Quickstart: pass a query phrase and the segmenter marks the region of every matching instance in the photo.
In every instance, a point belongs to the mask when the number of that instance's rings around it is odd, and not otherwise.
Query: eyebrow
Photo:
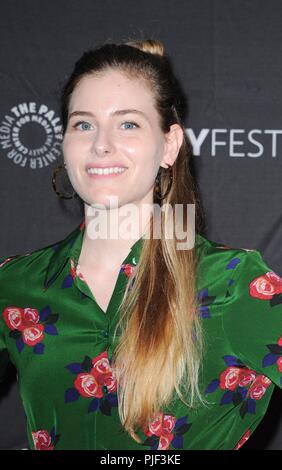
[[[117,110],[111,113],[112,116],[119,115],[133,114],[137,114],[143,117],[144,117],[147,121],[148,119],[145,113],[139,110],[133,109],[120,109],[122,110]],[[69,115],[68,119],[69,119],[74,116],[78,116],[78,115],[94,117],[94,114],[90,112],[86,111],[74,111]]]

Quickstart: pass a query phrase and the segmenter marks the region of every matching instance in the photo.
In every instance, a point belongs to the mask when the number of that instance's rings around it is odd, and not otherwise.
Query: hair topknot
[[[165,50],[164,46],[161,41],[149,39],[142,41],[130,41],[125,43],[125,44],[136,48],[144,52],[149,53],[155,55],[164,56],[165,52]]]

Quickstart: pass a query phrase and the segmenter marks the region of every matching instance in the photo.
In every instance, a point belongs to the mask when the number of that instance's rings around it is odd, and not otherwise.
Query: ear
[[[172,166],[176,159],[184,139],[183,131],[180,125],[175,123],[176,124],[171,125],[169,132],[165,134],[165,149],[162,161],[161,160],[160,165],[164,168],[168,168],[168,166]]]

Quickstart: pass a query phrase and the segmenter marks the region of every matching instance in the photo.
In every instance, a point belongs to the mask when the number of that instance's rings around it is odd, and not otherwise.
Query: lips
[[[111,163],[105,164],[89,164],[86,166],[86,170],[90,169],[91,168],[101,168],[101,169],[114,167],[129,168],[124,165],[119,163],[109,162]]]
[[[101,167],[97,168],[97,167],[89,167],[87,171],[86,172],[89,177],[97,179],[111,178],[120,176],[127,171],[127,168],[123,167],[108,167],[104,168],[104,172],[101,171],[103,171]],[[113,168],[122,168],[121,170],[114,170]],[[108,168],[112,168],[110,172],[110,169],[108,172]],[[94,173],[94,168],[95,168],[95,172]]]

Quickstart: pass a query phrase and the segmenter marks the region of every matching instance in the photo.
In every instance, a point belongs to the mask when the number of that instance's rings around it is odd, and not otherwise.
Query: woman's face
[[[154,103],[154,96],[144,81],[137,79],[129,78],[124,74],[115,70],[109,70],[98,75],[88,76],[83,77],[74,90],[70,98],[68,123],[63,142],[63,151],[69,177],[73,187],[85,203],[95,206],[97,204],[109,207],[109,196],[118,196],[118,207],[130,203],[139,204],[153,202],[153,190],[155,178],[160,165],[167,168],[167,164],[173,164],[182,141],[180,137],[180,126],[173,124],[169,133],[164,134],[160,127],[160,119]],[[175,141],[175,125],[178,129],[178,149]]]

